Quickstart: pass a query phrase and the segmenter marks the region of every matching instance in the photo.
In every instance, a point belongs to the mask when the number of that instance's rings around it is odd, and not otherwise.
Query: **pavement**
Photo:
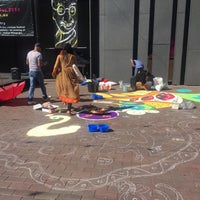
[[[105,98],[100,100],[93,100],[86,86],[80,86],[81,101],[73,106],[75,112],[86,111],[95,106],[99,108],[110,108],[109,114],[99,115],[93,117],[87,112],[77,115],[67,116],[65,107],[57,98],[54,79],[45,79],[48,95],[52,96],[50,103],[60,108],[56,113],[50,113],[40,110],[34,110],[32,105],[27,105],[27,89],[16,98],[1,104],[0,109],[1,116],[0,129],[0,200],[128,200],[200,200],[200,105],[198,101],[192,101],[196,108],[188,109],[174,109],[170,106],[160,106],[167,105],[157,101],[156,104],[148,104],[142,109],[143,104],[139,101],[132,104],[125,98],[122,90],[119,85],[113,86],[111,90],[97,93]],[[185,93],[189,91],[193,94],[199,94],[200,86],[178,86],[171,85],[165,92],[173,93],[180,89],[185,89]],[[108,132],[89,132],[88,124],[105,124],[109,126]],[[35,89],[35,99],[38,104],[43,104],[40,87]]]

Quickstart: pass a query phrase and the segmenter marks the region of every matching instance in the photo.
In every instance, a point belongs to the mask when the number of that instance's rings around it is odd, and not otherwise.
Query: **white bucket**
[[[128,83],[124,83],[122,86],[122,91],[124,92],[128,92],[130,87],[130,84]]]

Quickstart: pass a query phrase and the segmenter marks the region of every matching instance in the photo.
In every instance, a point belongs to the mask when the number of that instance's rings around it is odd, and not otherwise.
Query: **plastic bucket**
[[[89,82],[88,85],[88,92],[94,92],[92,93],[98,92],[99,83],[97,82]]]
[[[128,92],[130,89],[130,84],[126,83],[125,82],[122,86],[122,91],[124,92]]]
[[[20,80],[21,78],[21,73],[19,69],[20,68],[11,68],[11,75],[13,80]]]

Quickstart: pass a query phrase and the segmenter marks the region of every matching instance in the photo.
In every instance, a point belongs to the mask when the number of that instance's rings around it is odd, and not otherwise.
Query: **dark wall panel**
[[[199,9],[200,7],[200,1],[196,0],[191,0],[190,10],[189,27],[188,37],[187,52],[186,62],[185,79],[184,83],[188,85],[200,85],[200,39],[200,21],[199,23],[200,15]]]
[[[25,62],[27,50],[30,48],[32,48],[32,44],[34,43],[34,38],[30,37],[25,38],[19,37],[21,38],[13,37],[0,37],[0,41],[1,47],[0,52],[1,56],[0,65],[0,72],[5,72],[3,73],[10,72],[10,69],[14,67],[18,67],[22,72],[25,72],[27,70],[26,67]]]
[[[152,63],[152,71],[155,76],[159,76],[163,78],[166,83],[168,80],[168,74],[169,58],[170,44],[171,34],[171,30],[172,10],[173,0],[164,1],[156,0],[155,3],[155,9],[154,26],[154,30],[153,35],[154,33],[153,42]]]
[[[133,14],[134,6],[134,0],[121,1],[123,0],[100,0],[100,29],[99,33],[100,33],[99,45],[100,61],[99,65],[100,71],[100,76],[105,77],[111,80],[116,81],[122,80],[125,81],[129,81],[131,76],[132,70],[130,62],[130,58],[132,57],[133,41],[133,30],[134,12]]]
[[[184,32],[185,18],[186,0],[182,0],[180,4],[180,1],[179,0],[177,11],[176,29],[175,40],[175,50],[173,68],[173,72],[172,83],[175,84],[180,84],[181,78],[182,59],[183,53],[183,44]]]
[[[10,72],[10,69],[14,67],[18,67],[22,73],[27,71],[27,67],[25,63],[26,58],[26,54],[27,54],[29,50],[33,49],[34,43],[38,41],[42,44],[43,53],[44,59],[48,61],[48,65],[44,69],[45,75],[49,77],[59,50],[55,49],[54,48],[53,24],[52,17],[51,4],[51,0],[32,0],[33,8],[34,21],[35,37],[0,37],[0,41],[1,47],[0,52],[1,56],[0,65],[0,72]],[[86,49],[78,49],[77,53],[89,60],[89,48],[88,50],[89,44],[89,13],[88,0],[78,0],[78,21],[79,25],[78,36],[78,47],[86,47]],[[93,4],[95,16],[93,14],[93,20],[94,26],[98,24],[96,20],[98,17],[98,1],[94,1]],[[94,57],[95,62],[98,62],[98,57],[96,54]],[[93,39],[98,43],[95,32],[94,34]],[[93,30],[98,31],[98,27]]]
[[[147,69],[148,54],[149,32],[149,27],[150,9],[150,1],[148,0],[140,0],[139,24],[138,48],[138,59],[142,60],[144,64],[144,65]]]

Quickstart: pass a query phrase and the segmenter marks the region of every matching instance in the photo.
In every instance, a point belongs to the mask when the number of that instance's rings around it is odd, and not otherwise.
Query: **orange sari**
[[[77,77],[72,67],[73,63],[77,65],[76,57],[72,54],[66,53],[66,51],[62,51],[57,57],[52,74],[52,76],[56,76],[56,88],[57,94],[60,100],[65,103],[77,103],[80,101],[79,90],[79,82]]]

